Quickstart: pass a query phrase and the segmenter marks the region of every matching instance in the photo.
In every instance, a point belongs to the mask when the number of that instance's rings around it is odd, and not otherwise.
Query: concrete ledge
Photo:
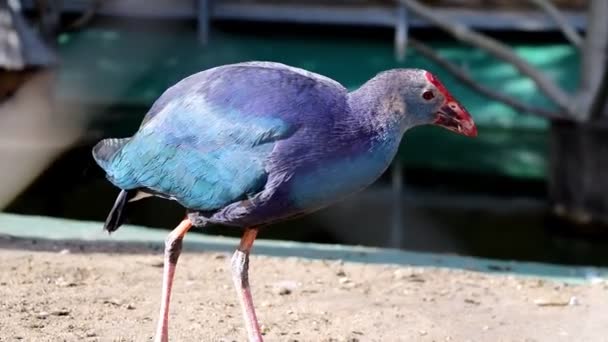
[[[412,252],[390,249],[364,247],[267,240],[260,239],[256,241],[254,249],[256,254],[281,257],[298,257],[314,259],[340,259],[348,262],[405,265],[413,266],[434,267],[469,270],[481,272],[509,274],[515,276],[536,277],[560,282],[579,283],[608,280],[608,268],[566,266],[540,263],[504,261],[454,255]],[[167,231],[138,226],[126,225],[111,236],[102,231],[102,224],[98,222],[89,222],[34,216],[28,216],[0,213],[0,234],[20,238],[27,238],[47,240],[92,241],[122,243],[134,243],[162,247]],[[187,235],[184,248],[188,252],[199,251],[233,251],[238,243],[237,239],[203,234],[194,232]]]

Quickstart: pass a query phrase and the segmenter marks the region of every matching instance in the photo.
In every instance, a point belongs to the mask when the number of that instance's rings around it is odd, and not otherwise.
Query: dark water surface
[[[512,260],[540,261],[557,263],[608,266],[608,239],[599,235],[565,234],[547,219],[547,212],[543,202],[543,183],[492,179],[477,175],[459,175],[418,170],[406,170],[408,183],[402,197],[401,214],[403,218],[400,247],[409,250],[449,253]],[[7,211],[21,214],[44,215],[85,220],[103,221],[112,205],[118,192],[105,178],[90,156],[91,145],[82,145],[64,154],[31,186],[9,206]],[[338,204],[310,216],[276,225],[261,232],[263,238],[390,247],[396,244],[391,240],[394,204],[389,185],[389,175],[385,175],[375,186]],[[184,209],[174,202],[153,198],[129,205],[128,223],[170,229],[184,216]],[[224,227],[210,227],[205,233],[236,236],[240,234],[239,229]]]

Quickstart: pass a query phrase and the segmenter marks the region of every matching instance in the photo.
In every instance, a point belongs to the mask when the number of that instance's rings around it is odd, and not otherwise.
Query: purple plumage
[[[411,127],[424,124],[436,124],[465,135],[475,136],[476,129],[469,114],[448,92],[435,76],[426,71],[417,69],[397,69],[381,73],[353,92],[349,92],[339,83],[318,74],[276,63],[264,62],[249,62],[213,68],[188,77],[166,91],[154,104],[144,119],[139,130],[132,138],[103,140],[94,148],[93,155],[112,183],[123,189],[106,222],[106,230],[113,231],[120,226],[127,201],[154,195],[177,201],[188,209],[188,219],[175,230],[167,246],[167,268],[174,267],[179,252],[172,248],[192,225],[203,226],[209,223],[248,227],[239,250],[235,253],[237,273],[243,276],[243,265],[258,227],[316,210],[359,190],[374,182],[389,165],[397,150],[404,132]],[[245,311],[250,339],[260,335],[251,306],[251,312]],[[166,336],[162,326],[156,336]],[[242,302],[246,310],[250,304],[250,299]]]

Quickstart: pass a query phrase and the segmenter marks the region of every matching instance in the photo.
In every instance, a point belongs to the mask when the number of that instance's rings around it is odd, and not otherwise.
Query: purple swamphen
[[[103,140],[94,147],[92,155],[114,185],[122,189],[105,223],[105,230],[114,231],[122,224],[127,203],[147,196],[156,196],[177,201],[187,209],[187,216],[166,238],[161,306],[155,341],[168,341],[168,311],[174,272],[181,250],[183,237],[191,227],[219,224],[245,228],[243,237],[231,260],[233,279],[242,308],[249,341],[262,341],[253,305],[248,279],[249,252],[260,227],[317,210],[370,185],[386,170],[396,153],[404,132],[417,125],[434,124],[467,136],[476,136],[477,129],[470,115],[433,74],[421,69],[396,69],[382,72],[351,93],[335,80],[305,70],[271,62],[248,62],[212,68],[187,77],[169,89],[153,104],[135,135],[129,138]]]

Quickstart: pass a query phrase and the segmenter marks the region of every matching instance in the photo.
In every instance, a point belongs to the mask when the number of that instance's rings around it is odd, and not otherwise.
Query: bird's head
[[[428,124],[436,125],[466,136],[473,137],[477,135],[477,128],[470,114],[450,93],[437,77],[428,71],[420,69],[394,69],[377,76],[386,87],[388,94],[385,98],[386,103],[382,106],[394,115],[398,116],[407,128],[414,126]]]
[[[432,123],[463,135],[473,137],[477,136],[477,129],[472,117],[468,112],[449,92],[436,76],[425,70],[424,73],[427,85],[422,91],[421,97],[423,102],[427,103],[431,108],[431,113],[433,113],[433,119]]]

